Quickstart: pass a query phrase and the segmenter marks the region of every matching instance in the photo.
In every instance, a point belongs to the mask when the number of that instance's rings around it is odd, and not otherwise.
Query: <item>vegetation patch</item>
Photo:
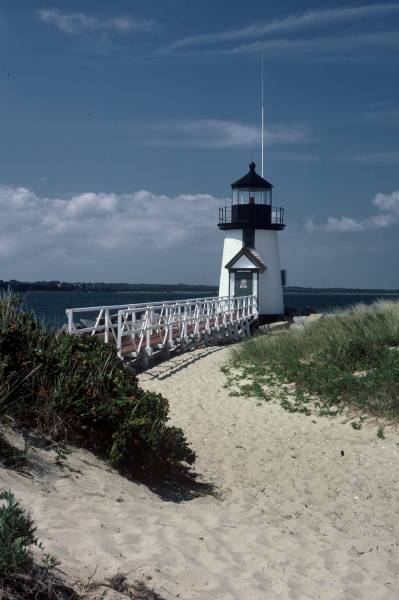
[[[43,548],[36,535],[36,529],[30,516],[16,500],[11,490],[2,490],[0,494],[0,598],[7,600],[78,600],[79,596],[74,590],[63,582],[51,569],[55,564],[48,564],[45,559],[43,566],[34,563],[32,555],[32,547]]]
[[[27,463],[27,451],[16,448],[11,444],[9,442],[4,435],[3,436],[0,431],[0,466],[17,470],[22,470]]]
[[[133,583],[128,583],[126,575],[118,572],[106,582],[108,586],[132,600],[163,600],[163,598],[153,589],[149,587],[142,581],[137,581]]]
[[[0,423],[11,422],[21,427],[33,429],[42,437],[61,444],[71,442],[92,450],[122,472],[136,475],[145,470],[153,471],[178,464],[182,461],[192,464],[196,457],[188,445],[181,429],[168,425],[168,401],[159,394],[142,390],[139,386],[136,377],[125,369],[117,356],[115,348],[89,336],[57,335],[49,331],[30,314],[22,311],[19,298],[11,294],[0,296]]]
[[[353,409],[362,414],[387,417],[395,419],[399,418],[399,302],[378,302],[370,306],[358,305],[342,313],[329,315],[302,328],[254,337],[243,342],[234,348],[231,363],[226,371],[227,385],[234,394],[253,395],[260,398],[259,388],[263,390],[265,399],[277,396],[283,407],[290,411],[310,413],[315,411],[321,414],[337,414],[345,409]]]
[[[57,574],[56,569],[60,563],[54,555],[47,553],[43,554],[41,565],[34,561],[32,547],[43,551],[43,546],[36,536],[36,528],[31,517],[19,503],[10,490],[1,490],[0,495],[0,599],[5,600],[82,600],[89,597],[98,598],[96,590],[108,587],[118,592],[124,597],[133,600],[162,600],[161,596],[154,590],[141,581],[128,583],[126,576],[119,572],[105,582],[94,582],[91,577],[79,593],[69,585]]]

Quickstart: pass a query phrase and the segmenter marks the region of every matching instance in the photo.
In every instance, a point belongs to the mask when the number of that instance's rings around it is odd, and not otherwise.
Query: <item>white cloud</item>
[[[338,57],[344,53],[346,59],[353,60],[358,60],[358,50],[393,49],[399,47],[399,37],[397,32],[386,32],[381,33],[367,33],[352,35],[336,35],[320,37],[306,38],[282,38],[261,40],[211,52],[213,53],[235,55],[258,53],[264,53],[265,55],[291,53],[300,52],[301,54],[308,53],[311,58],[316,61],[323,60],[328,56],[333,59]]]
[[[172,146],[186,146],[204,148],[248,147],[253,148],[259,146],[261,141],[261,132],[259,127],[250,124],[234,121],[215,119],[193,119],[191,120],[159,121],[146,124],[140,123],[132,125],[131,128],[137,139],[137,135],[142,136],[145,143],[153,145]],[[285,125],[281,124],[271,124],[265,132],[265,145],[292,144],[305,143],[310,140],[310,133],[308,127],[302,124]]]
[[[305,224],[305,230],[311,232],[319,230],[329,232],[345,233],[350,232],[354,232],[383,229],[393,225],[399,224],[399,191],[395,191],[390,194],[377,194],[372,203],[378,209],[379,213],[370,217],[358,219],[343,216],[338,218],[334,217],[330,217],[323,223],[317,224],[312,217]]]
[[[143,280],[199,281],[202,275],[193,272],[190,263],[195,267],[201,264],[205,273],[212,271],[218,262],[218,237],[216,229],[218,206],[226,204],[226,199],[219,199],[207,194],[182,194],[174,197],[153,194],[143,190],[131,194],[99,193],[88,192],[67,198],[43,197],[28,189],[0,186],[0,270],[2,278],[53,279],[67,278],[92,280],[96,278],[114,280],[134,281]]]
[[[392,14],[399,11],[399,3],[381,4],[376,3],[362,6],[308,11],[302,14],[291,15],[287,17],[266,22],[261,22],[238,29],[200,35],[190,36],[178,40],[163,50],[164,53],[173,53],[190,48],[196,48],[236,42],[240,40],[271,37],[277,34],[291,34],[315,27],[330,26],[346,21],[351,23],[355,20],[366,19],[375,19],[380,16]],[[281,48],[284,44],[301,45],[301,40],[276,40],[270,43],[277,45]],[[239,47],[234,50],[239,52],[238,48],[243,50],[252,47],[253,51],[260,51],[255,44]]]
[[[182,281],[196,283],[218,283],[223,236],[216,228],[218,206],[228,204],[230,200],[216,198],[208,194],[183,194],[176,196],[156,195],[144,190],[126,194],[88,192],[64,198],[43,196],[25,188],[0,186],[0,279],[87,281],[113,281],[169,283]],[[369,264],[389,264],[389,258],[396,250],[397,243],[384,238],[381,247],[367,235],[359,240],[348,235],[338,244],[325,236],[314,237],[300,230],[292,222],[281,238],[282,263],[288,270],[291,284],[310,285],[392,286],[392,276],[382,269],[374,268],[375,278],[371,283]],[[378,194],[373,202],[379,213],[374,218],[399,220],[399,191],[392,194]],[[358,269],[367,255],[367,272]],[[313,229],[320,227],[313,222]]]
[[[80,12],[66,13],[54,8],[40,9],[37,14],[39,19],[44,23],[54,26],[65,33],[74,34],[89,32],[97,32],[112,31],[120,33],[133,32],[145,32],[152,31],[155,26],[154,20],[146,20],[131,16],[125,16],[108,18],[104,18],[89,15]]]
[[[373,200],[373,204],[383,211],[399,216],[399,191],[396,191],[390,194],[384,194],[380,193],[376,195],[375,199]]]
[[[339,218],[329,217],[324,227],[325,231],[338,232],[346,232],[361,231],[365,229],[365,224],[361,221],[357,221],[354,219],[345,216]]]

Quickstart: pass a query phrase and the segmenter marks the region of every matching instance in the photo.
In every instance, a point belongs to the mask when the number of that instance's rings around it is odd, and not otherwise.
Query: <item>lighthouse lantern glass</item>
[[[271,204],[271,190],[259,189],[243,188],[245,189],[232,189],[232,204]]]

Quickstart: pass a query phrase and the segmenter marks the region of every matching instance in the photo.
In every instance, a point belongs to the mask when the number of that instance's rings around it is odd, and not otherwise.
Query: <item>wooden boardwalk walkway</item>
[[[150,359],[162,353],[166,355],[177,350],[182,351],[199,345],[216,344],[225,341],[234,341],[250,334],[250,326],[258,317],[255,295],[241,297],[211,297],[156,303],[74,308],[67,309],[68,323],[68,333],[75,335],[89,334],[94,335],[101,335],[105,343],[115,343],[121,359],[131,362],[140,362],[144,367],[148,366]]]

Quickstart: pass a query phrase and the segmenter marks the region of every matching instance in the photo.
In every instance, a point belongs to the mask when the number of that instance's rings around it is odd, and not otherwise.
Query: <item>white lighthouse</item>
[[[284,314],[283,285],[278,243],[278,232],[284,229],[284,209],[272,207],[272,184],[256,173],[253,161],[248,173],[243,177],[232,184],[232,206],[219,209],[219,228],[224,234],[224,241],[219,288],[219,296],[240,296],[255,295],[257,299],[259,318],[260,323],[275,320],[277,316]]]

